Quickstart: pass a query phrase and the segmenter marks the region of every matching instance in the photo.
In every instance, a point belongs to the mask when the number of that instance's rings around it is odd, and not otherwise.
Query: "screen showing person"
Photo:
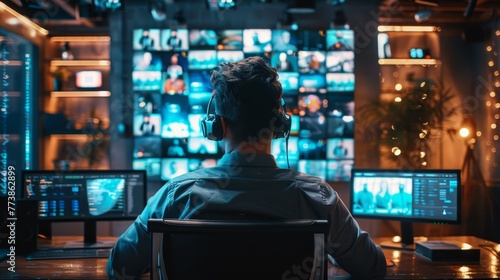
[[[308,130],[302,130],[299,134],[298,146],[299,154],[300,159],[326,159],[326,141],[323,139],[316,139],[308,138]]]
[[[201,129],[200,121],[205,115],[206,117],[206,113],[202,114],[190,114],[188,115],[189,123],[189,136],[192,137],[202,137],[203,135]]]
[[[298,162],[298,166],[297,170],[304,173],[321,178],[321,179],[326,180],[326,160],[299,160]]]
[[[218,63],[235,62],[240,60],[244,58],[244,53],[241,51],[218,51],[217,54],[217,59]]]
[[[166,70],[165,77],[163,85],[163,93],[172,94],[183,94],[187,92],[187,74],[185,70],[186,68],[187,60],[185,56],[176,53],[172,54],[169,60],[169,64]]]
[[[326,73],[326,69],[325,62],[326,59],[325,52],[321,51],[298,51],[298,62],[299,72],[302,73],[311,74]]]
[[[179,138],[175,138],[171,139],[162,139],[163,156],[166,157],[185,157],[187,154],[187,144],[185,139]]]
[[[337,159],[354,158],[354,139],[350,138],[335,138],[331,139],[327,139],[327,159]]]
[[[324,99],[319,96],[315,94],[307,94],[299,97],[298,105],[300,120],[300,132],[298,133],[305,134],[303,138],[307,138],[316,139],[325,138],[326,119],[324,113]]]
[[[184,158],[166,158],[161,160],[161,179],[164,180],[169,180],[184,174],[188,172],[188,159]]]
[[[158,91],[161,89],[162,81],[162,73],[159,71],[133,71],[132,76],[133,90],[138,91]]]
[[[215,31],[214,30],[200,29],[192,29],[190,30],[189,31],[189,47],[191,50],[198,49],[211,49],[215,50],[216,49],[217,41],[217,35]]]
[[[352,194],[354,197],[354,208],[356,212],[375,212],[375,187],[371,184],[364,182],[354,187],[354,194]]]
[[[194,93],[190,93],[188,97],[190,109],[190,113],[195,114],[206,114],[207,110],[207,106],[212,94],[211,92],[192,92]]]
[[[160,50],[160,29],[135,29],[133,33],[133,49],[136,50],[148,51],[155,50]]]
[[[132,168],[135,170],[146,170],[148,180],[160,180],[161,168],[161,162],[160,158],[142,158],[140,159],[133,159],[132,164]]]
[[[336,182],[349,182],[349,181],[351,177],[351,171],[354,165],[354,160],[329,160],[327,163],[327,181]]]
[[[354,51],[354,30],[326,30],[326,38],[327,50],[332,51]]]
[[[326,82],[325,75],[321,74],[303,74],[299,76],[299,92],[309,92],[314,93],[312,92],[326,93]]]
[[[237,30],[220,30],[216,31],[218,40],[217,45],[217,49],[220,50],[242,50],[243,48],[243,30],[239,29]]]
[[[288,54],[285,52],[274,52],[272,55],[270,65],[277,70],[280,74],[284,72],[298,72],[298,66],[297,57],[292,54]]]
[[[143,136],[160,135],[162,119],[160,114],[135,114],[134,117],[133,132],[134,136]]]
[[[326,34],[324,30],[301,30],[303,31],[299,31],[298,38],[298,49],[305,51],[325,50],[326,36]]]
[[[272,45],[273,51],[277,51],[290,52],[292,53],[297,51],[297,33],[293,31],[285,30],[273,30],[272,33]]]
[[[271,152],[275,158],[277,163],[280,168],[288,168],[288,163],[290,164],[290,168],[295,169],[297,168],[297,164],[299,159],[298,142],[298,137],[292,137],[294,136],[288,138],[288,145],[287,140],[283,138],[277,139],[272,140]],[[287,144],[288,146],[288,160],[287,157]]]
[[[133,151],[134,158],[158,158],[162,156],[161,152],[162,150],[161,142],[161,138],[159,137],[139,137],[141,138],[137,138],[134,142],[134,153]]]
[[[133,70],[136,71],[136,70],[141,71],[161,71],[162,69],[162,65],[161,58],[156,54],[158,53],[153,53],[149,51],[145,51],[143,52],[134,52],[133,59]]]
[[[350,138],[354,137],[354,117],[352,116],[344,116],[340,117],[332,116],[328,116],[327,123],[327,137],[346,137]]]
[[[189,89],[190,95],[194,93],[210,93],[212,92],[212,88],[210,80],[210,72],[209,70],[205,70],[203,71],[189,71]]]
[[[244,29],[243,32],[243,51],[246,53],[259,53],[268,52],[272,51],[272,46],[271,42],[272,36],[272,31],[269,29]]]
[[[189,69],[196,70],[210,70],[216,66],[217,64],[217,60],[216,51],[206,50],[200,50],[196,51],[190,51],[188,55],[188,65]]]
[[[283,94],[287,95],[290,94],[295,95],[298,93],[299,83],[299,74],[295,72],[283,72],[279,73],[279,80],[282,85]]]
[[[190,158],[188,161],[188,169],[190,172],[193,171],[203,168],[207,168],[214,167],[217,165],[217,160],[215,159],[206,159]]]
[[[327,137],[344,137],[353,138],[354,134],[354,102],[353,97],[345,96],[335,96],[328,98],[327,117],[328,117],[327,124]]]
[[[355,75],[352,73],[328,73],[326,75],[327,91],[330,92],[353,92],[355,88]]]
[[[184,138],[189,136],[189,128],[188,115],[189,107],[188,96],[182,95],[162,95],[162,123],[161,136],[164,138]]]
[[[161,49],[169,51],[186,51],[189,49],[188,30],[186,29],[162,29],[161,32]]]
[[[161,99],[160,94],[151,92],[136,92],[134,95],[134,105],[135,113],[142,114],[149,114],[158,113],[160,112],[159,108],[161,103]]]
[[[217,142],[201,137],[196,138],[192,137],[188,139],[188,152],[192,154],[201,155],[212,155],[217,154],[218,151]]]
[[[327,52],[326,61],[326,67],[328,72],[343,73],[354,73],[354,52],[350,51],[337,51],[335,52]]]
[[[412,215],[412,205],[413,201],[412,188],[412,180],[405,180],[405,182],[394,182],[391,184],[389,184],[389,192],[391,196],[390,206],[389,213],[395,213],[401,215]]]

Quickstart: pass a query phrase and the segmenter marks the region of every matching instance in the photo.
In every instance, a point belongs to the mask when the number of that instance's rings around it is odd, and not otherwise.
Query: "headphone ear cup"
[[[202,118],[200,122],[200,124],[203,136],[208,139],[211,140],[215,141],[219,141],[223,139],[223,131],[221,118],[219,115],[213,114],[208,114]]]
[[[284,113],[279,115],[278,119],[275,123],[274,135],[273,139],[282,138],[286,138],[289,134],[291,127],[291,116],[288,114]]]

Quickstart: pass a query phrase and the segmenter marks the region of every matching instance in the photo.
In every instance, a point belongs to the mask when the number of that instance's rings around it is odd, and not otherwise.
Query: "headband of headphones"
[[[219,141],[223,139],[224,134],[222,126],[221,116],[214,113],[210,113],[210,109],[213,98],[214,100],[215,93],[210,99],[207,106],[207,114],[200,120],[200,124],[203,136],[208,139],[215,141]],[[291,125],[291,116],[287,114],[286,115],[284,101],[283,99],[283,110],[276,114],[277,118],[272,125],[274,126],[273,137],[275,139],[280,138],[284,138],[288,137],[290,131]]]

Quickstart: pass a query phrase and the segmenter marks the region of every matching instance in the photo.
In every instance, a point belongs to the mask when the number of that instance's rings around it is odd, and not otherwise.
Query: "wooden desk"
[[[383,248],[384,253],[387,259],[394,262],[395,266],[387,268],[387,274],[386,279],[481,279],[500,278],[500,245],[486,240],[470,236],[453,236],[447,237],[429,238],[429,240],[441,240],[456,241],[470,244],[475,247],[486,246],[492,248],[496,248],[497,253],[491,252],[487,248],[481,247],[480,262],[434,262],[418,255],[413,251],[396,250]],[[373,240],[379,244],[385,241],[390,241],[390,238],[376,238]]]
[[[465,263],[433,262],[417,255],[412,251],[383,249],[386,258],[394,262],[395,266],[387,268],[387,279],[475,279],[500,278],[500,256],[481,247],[481,259],[479,263]],[[7,272],[8,265],[4,260],[0,264],[0,279],[24,279],[28,278],[39,279],[106,279],[106,258],[90,259],[51,260],[27,261],[22,256],[16,256],[16,273]],[[438,240],[455,240],[477,246],[484,244],[496,246],[500,253],[500,245],[474,237],[458,236],[460,237],[443,237]],[[345,271],[329,265],[328,271],[329,279],[350,279],[349,275]],[[41,246],[54,246],[62,247],[68,239],[56,237],[50,244],[46,242],[39,242]],[[390,238],[374,238],[377,243],[390,240]],[[145,274],[141,279],[149,279],[149,274]],[[108,241],[114,238],[107,238]]]

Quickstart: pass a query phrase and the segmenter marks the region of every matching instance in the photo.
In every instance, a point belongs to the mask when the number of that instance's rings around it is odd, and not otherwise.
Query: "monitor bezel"
[[[129,169],[131,170],[70,170],[66,171],[56,170],[23,170],[21,176],[21,198],[26,200],[26,192],[25,179],[27,175],[36,174],[48,175],[53,174],[68,174],[72,173],[77,174],[89,174],[93,173],[110,174],[122,174],[126,173],[133,174],[142,174],[143,192],[142,194],[143,198],[143,204],[146,208],[147,200],[147,174],[146,170],[135,170]],[[120,221],[135,220],[140,213],[135,216],[106,217],[93,217],[89,216],[85,217],[52,217],[42,218],[37,215],[37,220],[40,222],[67,222],[84,221],[82,222],[91,221]]]
[[[353,217],[357,218],[375,220],[375,219],[382,220],[388,220],[404,222],[418,222],[423,223],[446,224],[461,224],[462,214],[462,195],[461,174],[461,170],[457,169],[375,169],[353,168],[351,171],[351,176],[349,185],[350,197],[349,211],[350,211]],[[354,213],[354,195],[353,195],[355,175],[356,172],[367,172],[385,173],[383,172],[392,173],[410,173],[423,174],[425,173],[456,174],[458,182],[457,187],[457,219],[453,220],[445,220],[429,218],[430,219],[416,217],[412,215],[407,217],[397,216],[387,216],[374,213],[375,214],[368,215],[360,213]]]

